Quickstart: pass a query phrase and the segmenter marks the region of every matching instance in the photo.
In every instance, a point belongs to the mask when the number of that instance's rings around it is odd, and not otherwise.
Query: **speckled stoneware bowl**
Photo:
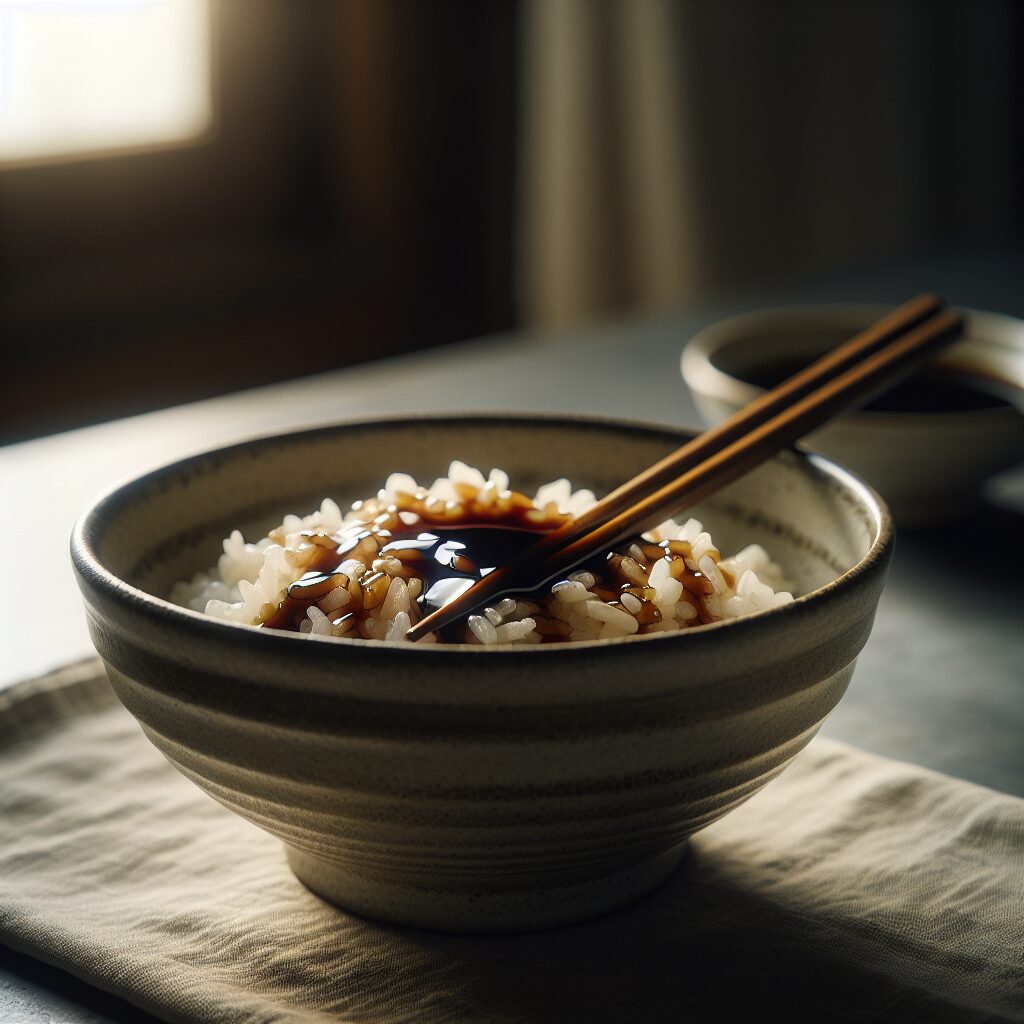
[[[966,310],[966,336],[936,361],[947,369],[998,381],[1001,392],[1015,396],[1015,403],[992,408],[904,412],[856,412],[835,421],[809,436],[805,444],[863,476],[883,495],[899,525],[924,526],[960,518],[977,506],[985,480],[1024,458],[1024,321],[998,314]],[[809,362],[889,312],[891,307],[863,305],[834,305],[777,308],[731,317],[702,330],[687,344],[682,357],[682,373],[706,422],[712,424],[726,418],[764,392],[746,379],[749,373],[768,361]]]
[[[517,647],[425,646],[308,638],[211,619],[163,600],[171,583],[215,562],[221,539],[235,526],[259,536],[290,511],[305,513],[327,494],[343,501],[373,495],[391,470],[433,479],[456,457],[486,469],[502,466],[523,491],[564,474],[578,485],[604,492],[682,443],[685,433],[603,420],[559,418],[446,417],[339,425],[256,440],[195,457],[143,476],[99,499],[78,522],[71,547],[93,638],[121,700],[172,764],[222,804],[284,840],[292,869],[312,890],[344,908],[385,921],[447,931],[496,931],[536,928],[579,920],[628,904],[665,880],[679,864],[687,837],[750,797],[803,749],[843,694],[870,630],[894,541],[887,513],[870,489],[823,459],[784,453],[697,509],[724,552],[761,541],[805,596],[780,609],[685,632],[572,644]]]

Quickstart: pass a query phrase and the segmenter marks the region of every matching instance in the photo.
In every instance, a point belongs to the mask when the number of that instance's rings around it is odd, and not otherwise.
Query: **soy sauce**
[[[1008,384],[973,373],[933,367],[917,372],[861,408],[865,412],[898,413],[926,413],[971,412],[1014,408],[998,392]],[[744,381],[767,390],[776,386],[809,364],[804,360],[776,360],[737,374]]]
[[[528,497],[509,494],[499,508],[472,509],[468,518],[453,522],[451,507],[436,508],[431,514],[421,502],[410,525],[409,510],[390,505],[368,523],[352,523],[337,535],[311,531],[303,533],[302,576],[288,586],[278,602],[264,604],[254,624],[298,632],[311,629],[313,604],[329,620],[331,635],[380,640],[393,618],[383,611],[395,579],[405,580],[407,595],[396,594],[399,605],[408,609],[412,623],[448,603],[498,567],[509,563],[543,536],[564,524],[567,513],[535,507]],[[641,632],[662,620],[649,579],[653,565],[663,559],[669,562],[668,573],[682,584],[682,598],[695,608],[688,620],[713,621],[711,584],[694,562],[690,542],[679,540],[653,542],[637,535],[583,561],[560,582],[556,578],[498,602],[488,618],[531,619],[542,644],[569,640],[573,629],[552,594],[564,588],[584,586],[591,596],[634,617]],[[440,631],[441,640],[464,643],[472,629],[467,621],[456,621]],[[711,547],[706,554],[718,564],[721,555]],[[727,570],[719,568],[729,587],[735,585]]]
[[[372,534],[380,543],[378,558],[397,558],[408,573],[422,579],[423,585],[417,601],[422,616],[446,604],[497,567],[509,561],[547,532],[500,525],[470,525],[444,526],[423,524],[406,531],[362,531],[339,545],[323,544],[300,579],[288,586],[285,597],[261,624],[271,628],[297,630],[309,607],[339,586],[349,586],[350,580],[341,568],[361,541]],[[391,581],[389,573],[369,569],[359,578],[358,597],[353,594],[353,606],[345,606],[354,613],[368,612],[382,603]]]
[[[399,535],[381,548],[380,557],[397,557],[423,579],[423,592],[418,600],[425,614],[445,605],[496,568],[510,561],[542,536],[543,532],[497,525],[461,525],[454,527],[432,527],[409,536]]]

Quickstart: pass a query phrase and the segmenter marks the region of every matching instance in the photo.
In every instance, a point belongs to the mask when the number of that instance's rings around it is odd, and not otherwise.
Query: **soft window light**
[[[50,159],[185,142],[203,134],[211,125],[210,66],[210,14],[208,0],[0,0],[0,163]]]

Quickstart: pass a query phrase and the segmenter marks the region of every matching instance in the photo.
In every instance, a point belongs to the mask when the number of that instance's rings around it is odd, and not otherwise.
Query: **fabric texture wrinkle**
[[[97,661],[90,661],[14,689],[0,707],[0,940],[119,995],[165,1020],[247,1024],[514,1022],[684,1020],[776,1010],[821,1020],[896,1020],[934,1024],[1024,1020],[1024,801],[819,737],[766,789],[693,838],[685,863],[667,885],[630,908],[591,922],[534,934],[482,937],[436,935],[363,920],[318,900],[289,872],[280,843],[208,798],[164,761],[112,694]]]

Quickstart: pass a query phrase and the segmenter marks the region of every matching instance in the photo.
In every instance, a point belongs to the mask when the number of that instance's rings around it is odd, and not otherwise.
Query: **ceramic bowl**
[[[286,513],[312,510],[324,495],[351,500],[374,493],[390,470],[405,470],[424,480],[444,473],[453,456],[482,467],[502,466],[523,491],[561,475],[604,492],[682,443],[685,433],[601,419],[450,417],[346,424],[258,439],[172,464],[107,493],[83,514],[72,537],[73,558],[93,637],[118,696],[169,761],[216,800],[284,841],[292,869],[314,892],[351,911],[384,921],[447,931],[500,931],[536,928],[579,920],[625,905],[659,885],[679,864],[687,837],[747,799],[776,775],[806,745],[843,694],[870,630],[893,544],[888,513],[870,489],[824,459],[785,452],[696,509],[725,551],[760,541],[785,568],[802,597],[781,609],[675,634],[529,647],[420,646],[315,638],[227,623],[172,605],[162,597],[173,582],[213,563],[232,527],[260,536]]]
[[[970,512],[978,502],[986,479],[1024,459],[1024,417],[1019,396],[1016,409],[1010,403],[994,408],[921,412],[855,412],[808,436],[806,445],[860,474],[882,493],[899,525],[922,526],[953,520]],[[682,373],[707,424],[719,422],[764,392],[748,381],[748,375],[769,360],[787,363],[809,362],[889,312],[890,307],[853,305],[779,308],[736,316],[714,324],[695,335],[683,351]],[[998,314],[968,311],[965,338],[938,359],[938,364],[957,371],[998,381],[1002,390],[1024,397],[1024,322]]]

